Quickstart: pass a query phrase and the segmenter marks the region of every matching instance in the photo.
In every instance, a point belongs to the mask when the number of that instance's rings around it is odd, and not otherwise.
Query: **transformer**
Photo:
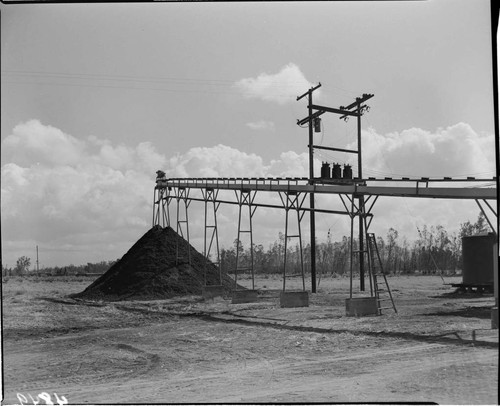
[[[330,164],[326,162],[322,162],[321,173],[321,178],[325,179],[329,179],[331,177],[330,174]]]
[[[351,165],[345,164],[344,166],[343,175],[343,179],[352,179],[352,169]]]
[[[317,117],[313,118],[314,130],[316,133],[321,132],[321,118]]]
[[[333,165],[332,174],[332,178],[335,179],[341,179],[342,177],[342,172],[340,164],[336,163],[334,164]]]

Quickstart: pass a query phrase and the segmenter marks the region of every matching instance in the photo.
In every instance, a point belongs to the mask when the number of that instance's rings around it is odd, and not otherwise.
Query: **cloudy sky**
[[[317,102],[334,107],[349,104],[364,93],[373,93],[369,112],[363,116],[363,171],[366,176],[464,176],[493,177],[495,171],[490,0],[431,0],[418,2],[326,2],[75,4],[1,5],[1,199],[3,265],[12,266],[21,254],[33,258],[39,245],[41,266],[76,264],[120,258],[151,225],[155,170],[162,169],[171,177],[220,176],[307,176],[307,131],[295,123],[307,115],[307,100],[296,101],[296,97],[321,81],[322,86],[315,94]],[[381,198],[375,207],[374,231],[384,236],[390,226],[411,238],[416,237],[416,227],[441,224],[453,232],[461,222],[477,219],[478,209],[474,202]],[[315,135],[315,143],[346,148],[356,147],[355,119],[347,123],[325,113],[322,132]],[[285,226],[282,212],[258,210],[254,218],[255,242],[267,246]],[[344,216],[320,216],[318,238],[325,239],[329,228],[335,240],[348,233],[349,225]],[[236,210],[231,207],[221,207],[219,220],[222,243],[227,246],[236,236]],[[201,205],[193,204],[191,234],[196,245],[200,244],[202,233]],[[317,168],[324,161],[356,164],[352,155],[315,152]]]

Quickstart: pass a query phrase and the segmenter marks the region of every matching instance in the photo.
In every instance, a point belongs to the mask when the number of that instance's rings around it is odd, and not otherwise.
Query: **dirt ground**
[[[69,404],[234,403],[259,403],[432,402],[443,404],[498,404],[498,330],[491,330],[490,310],[494,303],[493,295],[464,294],[457,295],[449,284],[461,282],[460,277],[445,277],[446,285],[439,276],[401,276],[389,278],[398,312],[387,311],[383,316],[346,317],[345,300],[349,295],[349,280],[345,278],[322,278],[317,293],[309,295],[310,307],[284,308],[279,307],[278,290],[283,286],[280,278],[256,278],[255,287],[263,292],[256,303],[232,304],[229,299],[220,298],[205,300],[199,295],[166,300],[125,302],[84,302],[67,299],[66,295],[81,291],[92,282],[91,278],[54,277],[23,280],[16,277],[3,280],[3,404],[17,404],[42,392],[66,398]],[[287,290],[301,287],[301,280],[288,281]],[[249,278],[239,281],[251,287]]]

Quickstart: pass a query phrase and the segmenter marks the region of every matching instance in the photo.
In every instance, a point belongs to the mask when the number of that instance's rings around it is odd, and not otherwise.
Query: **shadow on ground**
[[[467,307],[462,309],[450,311],[440,311],[432,313],[427,313],[424,315],[431,316],[450,316],[469,317],[484,319],[491,319],[491,307],[485,306],[487,307]]]

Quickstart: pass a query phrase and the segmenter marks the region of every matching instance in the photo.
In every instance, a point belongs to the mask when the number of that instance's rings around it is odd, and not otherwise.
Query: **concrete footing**
[[[377,302],[375,297],[360,297],[358,298],[352,298],[346,299],[346,316],[352,316],[357,317],[371,315],[377,315],[378,313]]]
[[[207,299],[211,299],[217,297],[223,297],[225,293],[224,287],[221,285],[211,285],[207,286],[202,287],[202,294],[203,298]]]
[[[258,292],[255,290],[235,290],[233,291],[232,300],[232,304],[250,303],[259,301],[258,300]]]
[[[285,292],[281,291],[280,294],[280,306],[285,308],[298,307],[309,307],[309,296],[307,291]]]
[[[491,328],[494,329],[498,329],[499,323],[499,318],[498,307],[493,307],[491,311]]]

